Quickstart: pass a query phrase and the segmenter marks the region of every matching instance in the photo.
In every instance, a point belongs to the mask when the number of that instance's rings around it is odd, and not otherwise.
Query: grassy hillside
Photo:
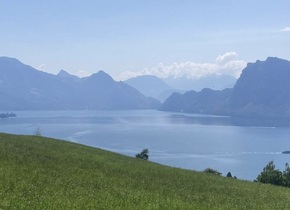
[[[290,189],[237,180],[194,171],[184,170],[163,166],[139,159],[128,157],[94,148],[63,141],[34,136],[21,136],[0,134],[0,209],[134,209],[244,209],[290,209]]]

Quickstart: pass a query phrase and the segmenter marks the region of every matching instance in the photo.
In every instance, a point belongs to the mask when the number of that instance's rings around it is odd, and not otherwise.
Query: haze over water
[[[224,176],[229,171],[240,179],[254,180],[263,168],[269,161],[274,160],[274,162],[279,169],[284,170],[285,163],[289,161],[289,156],[281,153],[282,151],[290,150],[290,127],[258,126],[253,126],[237,124],[230,117],[223,117],[161,112],[150,110],[144,111],[31,111],[16,112],[17,118],[0,119],[0,132],[32,135],[37,128],[39,128],[42,136],[57,138],[79,143],[112,151],[133,157],[144,148],[149,148],[149,160],[151,161],[171,166],[200,171],[209,167],[222,172]]]

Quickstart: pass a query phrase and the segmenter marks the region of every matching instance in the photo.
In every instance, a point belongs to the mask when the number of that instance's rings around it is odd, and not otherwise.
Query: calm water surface
[[[254,180],[269,161],[273,159],[278,169],[283,170],[286,162],[290,163],[290,155],[284,155],[280,152],[290,149],[290,127],[274,127],[268,124],[265,126],[257,126],[255,122],[252,126],[239,123],[227,117],[222,117],[199,115],[161,112],[150,110],[145,111],[50,111],[16,112],[17,118],[0,119],[0,132],[19,134],[33,134],[36,129],[39,128],[43,136],[57,138],[79,143],[112,151],[131,156],[133,156],[144,148],[149,148],[149,157],[151,161],[171,166],[195,170],[203,170],[208,167],[215,169],[225,174],[230,171],[234,175],[241,179]]]

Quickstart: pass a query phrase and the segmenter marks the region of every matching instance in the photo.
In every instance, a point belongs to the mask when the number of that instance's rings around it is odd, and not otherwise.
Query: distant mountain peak
[[[168,91],[170,91],[171,94],[172,87],[171,87],[163,81],[163,80],[156,76],[150,75],[144,75],[142,76],[138,76],[133,78],[127,79],[129,80],[123,81],[127,84],[128,84],[136,89],[145,95],[148,96],[155,98],[156,98],[162,101],[166,99],[162,95]],[[166,98],[168,97],[166,93]]]
[[[150,85],[156,84],[161,85],[165,88],[168,89],[172,89],[172,87],[170,87],[165,81],[160,78],[156,76],[152,75],[141,75],[143,76],[139,76],[131,78],[125,81],[125,83],[127,83],[131,85],[140,85],[140,83],[145,82],[150,83]],[[147,86],[149,84],[143,84]]]
[[[103,74],[107,74],[105,71],[101,70],[100,70],[96,73]]]
[[[1,62],[5,61],[10,62],[16,62],[21,63],[18,59],[4,56],[1,56],[0,58]]]
[[[61,69],[57,75],[58,76],[64,77],[69,76],[73,76],[70,74],[66,71],[62,69]]]
[[[80,78],[74,75],[70,74],[66,71],[62,69],[57,75],[57,77],[61,78],[63,81],[68,80],[66,79],[76,81],[80,81]]]
[[[70,74],[68,72],[62,69],[61,69],[57,75],[66,74]]]
[[[114,81],[114,79],[108,74],[102,70],[98,71],[97,73],[95,73],[88,77],[88,79],[97,79],[109,81]]]
[[[67,78],[79,78],[77,76],[73,75],[62,69],[61,69],[57,75],[58,77]]]
[[[268,62],[271,61],[269,62],[274,61],[288,61],[286,60],[281,58],[275,57],[268,57],[266,60],[266,62]]]
[[[104,77],[108,77],[112,79],[112,77],[104,71],[103,70],[99,70],[96,74],[95,72],[95,75]]]
[[[2,56],[4,57],[0,57],[0,62],[2,69],[3,67],[6,68],[12,68],[25,65],[25,66],[29,66],[27,65],[26,65],[21,62],[18,59],[14,58],[8,57]]]
[[[16,74],[17,75],[19,76],[19,80],[21,80],[23,79],[25,74],[30,74],[28,75],[34,74],[39,71],[32,67],[23,63],[17,59],[8,57],[0,57],[0,72],[5,75],[13,78]],[[43,74],[47,74],[49,73],[41,72]]]
[[[267,56],[266,60],[262,61],[263,60],[258,60],[254,63],[248,63],[248,65],[259,64],[266,64],[268,65],[272,63],[272,64],[276,63],[274,64],[279,63],[279,64],[284,63],[289,63],[289,61],[288,60],[276,57],[270,57],[272,56],[268,57]]]

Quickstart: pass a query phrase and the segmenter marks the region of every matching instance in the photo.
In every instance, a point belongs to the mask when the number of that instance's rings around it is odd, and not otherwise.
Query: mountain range
[[[184,77],[174,78],[170,77],[166,79],[164,79],[164,81],[175,89],[180,90],[184,90],[191,91],[189,90],[199,91],[205,88],[209,88],[215,90],[222,90],[228,88],[232,88],[235,84],[237,80],[237,79],[232,76],[228,75],[220,75],[213,74],[205,76],[198,78],[190,78]]]
[[[263,61],[257,61],[254,63],[249,63],[240,76],[233,88],[228,88],[221,90],[216,90],[205,88],[200,91],[192,90],[184,93],[176,92],[170,95],[162,104],[151,96],[158,97],[167,91],[169,93],[175,89],[160,79],[152,76],[144,76],[132,79],[125,82],[118,82],[112,79],[113,78],[102,70],[88,77],[80,78],[62,70],[56,75],[51,74],[40,71],[22,63],[16,59],[5,57],[0,57],[0,111],[19,110],[80,110],[84,109],[99,110],[152,109],[158,109],[162,111],[168,111],[232,116],[243,117],[272,118],[290,118],[290,62],[279,58],[270,57]]]
[[[175,92],[182,93],[193,90],[195,91],[199,91],[205,88],[209,88],[215,90],[222,90],[228,88],[232,88],[237,80],[237,79],[231,76],[227,75],[212,75],[206,76],[199,78],[190,78],[184,77],[174,78],[170,77],[165,79],[162,79],[156,76],[150,75],[145,75],[141,76],[134,77],[124,81],[126,83],[135,88],[142,93],[147,96],[153,97],[157,99],[163,103],[171,94]]]
[[[152,75],[142,75],[144,76],[139,76],[123,81],[127,84],[128,84],[136,89],[146,96],[155,98],[162,102],[166,100],[172,93],[177,92],[181,92],[183,93],[187,91],[180,91],[174,88],[169,85],[163,80],[162,79]]]
[[[204,89],[198,92],[194,91],[190,91],[183,94],[174,93],[161,105],[160,110],[165,111],[183,112],[209,114],[222,115],[226,115],[242,117],[276,118],[290,118],[290,62],[279,58],[270,57],[263,61],[257,61],[254,63],[249,63],[242,73],[240,77],[233,88],[216,91],[208,89]]]
[[[52,110],[75,109],[117,110],[124,109],[156,109],[160,104],[160,102],[150,97],[145,96],[132,87],[122,82],[116,82],[107,74],[103,71],[94,74],[89,77],[81,78],[71,75],[62,69],[57,76],[37,70],[30,66],[24,64],[14,58],[0,57],[0,110]]]

